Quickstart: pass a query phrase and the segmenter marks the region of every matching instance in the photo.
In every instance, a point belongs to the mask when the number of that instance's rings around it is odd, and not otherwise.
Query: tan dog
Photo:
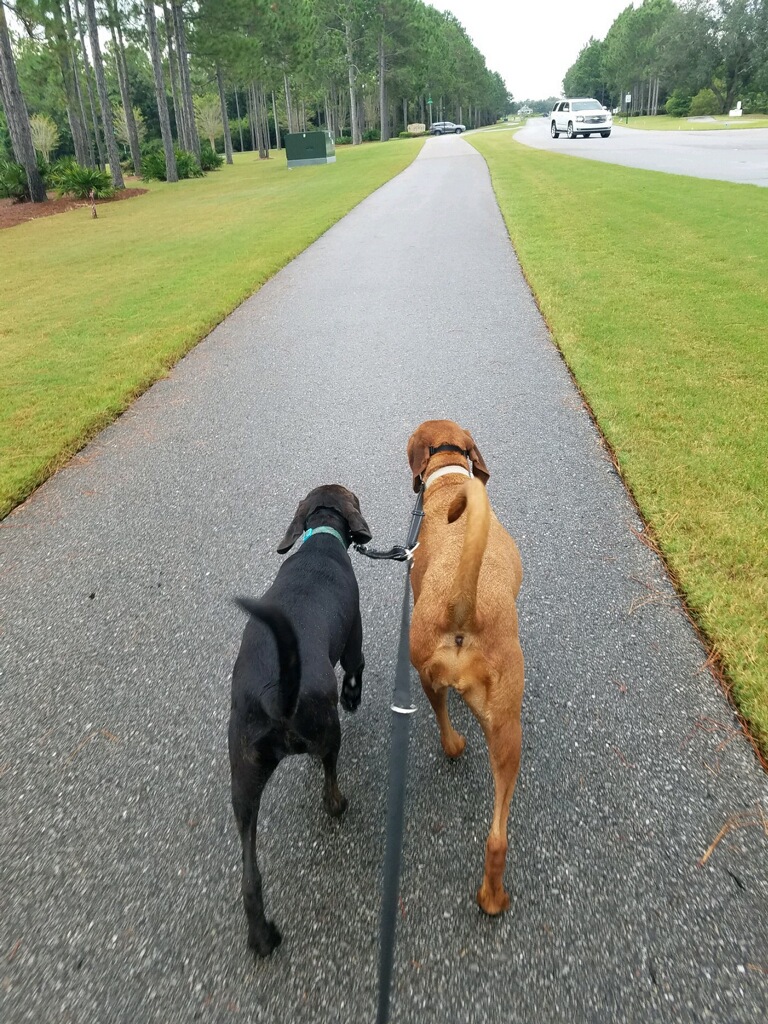
[[[408,440],[408,455],[416,492],[424,480],[424,518],[412,571],[414,603],[410,635],[410,655],[437,718],[443,750],[452,759],[462,755],[466,741],[450,723],[447,705],[448,687],[456,689],[479,721],[486,738],[495,787],[493,818],[487,841],[484,878],[476,897],[481,908],[491,916],[507,910],[511,901],[502,884],[507,850],[507,821],[519,767],[521,743],[520,717],[524,680],[515,601],[523,576],[518,547],[493,514],[484,486],[490,475],[471,435],[451,420],[435,420],[422,423]],[[475,476],[469,479],[468,460]]]

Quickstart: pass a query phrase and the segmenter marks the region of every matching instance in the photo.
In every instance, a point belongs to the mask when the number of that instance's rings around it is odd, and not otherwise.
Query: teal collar
[[[305,531],[302,537],[302,543],[304,543],[314,535],[321,534],[329,534],[335,537],[342,545],[345,551],[347,550],[347,545],[341,534],[333,528],[328,526],[319,526],[321,527],[310,528]]]

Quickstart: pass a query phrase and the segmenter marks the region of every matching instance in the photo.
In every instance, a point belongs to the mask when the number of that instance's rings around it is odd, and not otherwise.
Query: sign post
[[[432,127],[433,122],[432,111],[433,101],[430,94],[428,97],[427,104],[429,108],[429,115],[430,127]]]
[[[627,93],[625,96],[626,110],[625,123],[628,124],[628,120],[629,108],[631,103],[632,97],[632,93]]]

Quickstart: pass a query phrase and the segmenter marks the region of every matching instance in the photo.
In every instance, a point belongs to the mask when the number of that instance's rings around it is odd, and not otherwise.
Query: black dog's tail
[[[280,678],[279,683],[281,717],[288,720],[295,712],[299,694],[301,669],[297,636],[290,621],[284,613],[267,602],[243,598],[236,598],[237,604],[247,612],[264,623],[273,632],[278,652]]]

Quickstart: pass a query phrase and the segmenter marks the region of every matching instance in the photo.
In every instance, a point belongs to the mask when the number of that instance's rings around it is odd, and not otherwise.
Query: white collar
[[[450,465],[448,466],[442,467],[432,473],[426,480],[424,486],[426,490],[433,482],[439,478],[450,474],[454,474],[458,473],[470,477],[471,475],[467,468],[456,465]]]

